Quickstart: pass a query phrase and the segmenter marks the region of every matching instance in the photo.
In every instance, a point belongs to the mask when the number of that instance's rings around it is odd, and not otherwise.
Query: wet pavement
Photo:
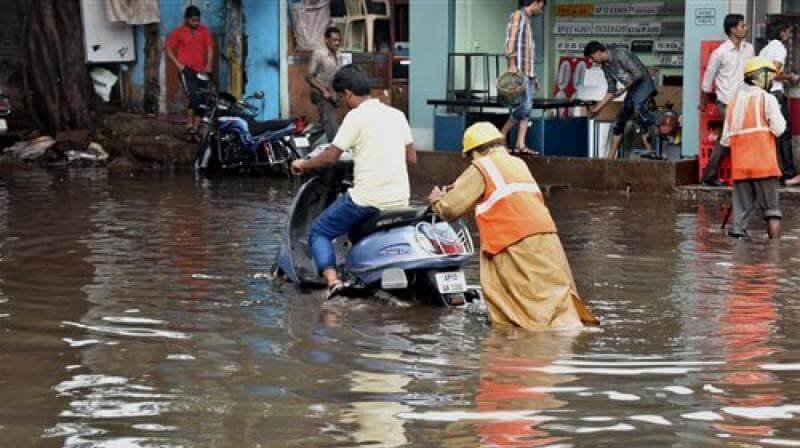
[[[732,242],[718,229],[725,207],[720,204],[680,202],[653,196],[554,191],[548,198],[582,295],[603,321],[601,329],[576,335],[491,328],[481,310],[445,310],[384,300],[339,300],[322,305],[318,294],[271,282],[266,275],[275,255],[292,184],[243,177],[201,182],[186,174],[133,179],[105,176],[102,170],[55,174],[35,170],[0,178],[0,446],[87,447],[340,447],[365,445],[386,447],[673,446],[800,446],[800,332],[796,323],[800,314],[800,214],[795,203],[786,205],[785,238],[777,245],[759,237],[751,242]],[[476,264],[467,274],[476,280]]]

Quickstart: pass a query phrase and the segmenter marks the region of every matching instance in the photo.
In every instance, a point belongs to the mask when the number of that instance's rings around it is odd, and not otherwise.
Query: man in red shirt
[[[208,28],[200,23],[201,11],[194,5],[187,7],[184,14],[185,22],[170,33],[166,40],[166,53],[169,59],[174,63],[178,70],[189,101],[187,112],[187,133],[193,133],[197,130],[201,117],[195,113],[201,104],[204,96],[196,94],[198,89],[204,89],[208,87],[208,74],[212,71],[213,51],[213,38]]]

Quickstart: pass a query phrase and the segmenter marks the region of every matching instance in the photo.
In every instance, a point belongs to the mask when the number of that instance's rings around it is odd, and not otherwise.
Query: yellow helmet
[[[755,57],[751,58],[746,62],[744,69],[744,74],[748,75],[752,73],[761,69],[766,69],[771,71],[776,72],[776,69],[773,63],[764,57],[760,56]]]
[[[466,154],[471,151],[480,146],[495,140],[504,138],[502,133],[490,122],[477,122],[469,127],[465,132],[463,138],[463,154]]]

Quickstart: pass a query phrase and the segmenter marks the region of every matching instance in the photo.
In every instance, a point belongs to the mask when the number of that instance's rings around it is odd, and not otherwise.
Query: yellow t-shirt
[[[353,154],[354,168],[354,185],[349,191],[352,200],[359,206],[372,206],[381,210],[408,207],[410,192],[406,158],[406,146],[413,141],[409,124],[401,111],[381,103],[378,99],[368,99],[346,115],[333,141],[333,145],[343,150],[351,149]]]

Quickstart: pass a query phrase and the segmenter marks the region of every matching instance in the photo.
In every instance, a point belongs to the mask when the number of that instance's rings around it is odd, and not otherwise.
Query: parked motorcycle
[[[195,158],[195,170],[199,172],[221,171],[250,172],[262,172],[289,175],[291,162],[300,157],[294,146],[294,140],[297,136],[294,120],[275,120],[259,121],[254,118],[260,109],[252,104],[252,100],[263,100],[265,94],[260,91],[239,101],[232,95],[224,92],[208,91],[206,104],[200,132],[200,141]]]
[[[421,301],[443,306],[463,305],[480,297],[478,289],[467,286],[463,269],[474,254],[474,246],[469,231],[462,222],[452,224],[438,220],[428,207],[413,207],[380,213],[347,237],[338,238],[335,243],[338,260],[345,260],[340,267],[341,276],[349,286],[346,295],[360,295],[378,290],[409,293]],[[341,160],[336,166],[323,170],[303,184],[297,192],[290,209],[281,247],[272,272],[275,277],[283,277],[296,284],[307,286],[323,286],[312,257],[308,241],[310,228],[314,219],[341,194],[345,193],[351,185],[346,179],[352,170],[352,160]]]

